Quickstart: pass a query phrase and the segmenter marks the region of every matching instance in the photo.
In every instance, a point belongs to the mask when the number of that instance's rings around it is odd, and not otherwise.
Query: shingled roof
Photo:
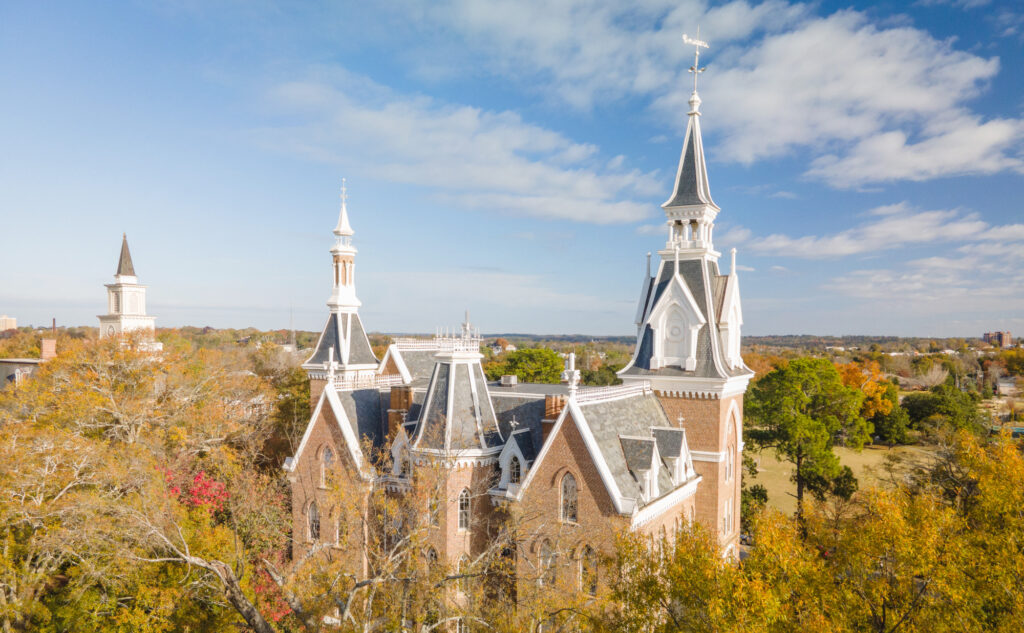
[[[134,270],[132,259],[126,237],[126,234],[123,234],[123,238],[117,270],[115,274],[118,276],[135,276],[136,274]]]

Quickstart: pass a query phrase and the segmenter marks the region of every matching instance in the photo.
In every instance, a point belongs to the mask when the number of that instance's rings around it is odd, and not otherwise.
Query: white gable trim
[[[326,396],[325,394],[328,389],[324,389],[318,401],[298,447],[290,463],[286,459],[284,469],[289,472],[294,472],[300,458],[309,440],[313,427],[319,416]]]
[[[385,354],[378,367],[378,374],[382,373],[387,364],[389,358],[393,359],[403,381],[408,384],[412,382],[411,373],[405,363],[400,350],[396,344],[392,343],[388,347]]]
[[[597,469],[618,513],[623,515],[630,516],[635,512],[636,506],[635,500],[623,497],[606,463],[594,437],[586,423],[584,414],[573,397],[564,407],[540,453],[535,461],[516,496],[516,500],[520,501],[523,495],[530,485],[536,473],[541,469],[537,467],[544,462],[554,443],[554,439],[561,431],[567,417],[571,416]]]
[[[514,438],[515,432],[505,444],[498,458],[498,463],[501,470],[500,480],[497,487],[500,488],[507,488],[511,485],[521,488],[525,481],[525,477],[529,474],[530,468],[528,461],[522,453],[517,442]],[[518,458],[521,470],[521,479],[519,484],[510,484],[509,479],[509,466],[513,456]],[[520,433],[529,433],[528,429],[520,431]]]
[[[635,513],[631,521],[631,528],[641,527],[664,514],[665,512],[696,493],[699,484],[702,480],[702,476],[697,476],[678,488],[647,505]]]
[[[707,322],[685,281],[676,271],[647,318],[646,324],[652,328],[652,347],[651,368],[655,369],[670,365],[678,364],[688,370],[693,370],[696,365],[696,355],[697,335],[701,327]],[[668,334],[665,323],[659,322],[666,320],[673,307],[678,307],[683,314],[689,331],[685,334],[685,357],[667,355],[665,345]]]
[[[354,463],[361,475],[363,473],[364,463],[362,454],[358,439],[353,431],[346,414],[334,389],[326,388],[324,393],[334,415],[345,440],[346,445],[352,458]]]

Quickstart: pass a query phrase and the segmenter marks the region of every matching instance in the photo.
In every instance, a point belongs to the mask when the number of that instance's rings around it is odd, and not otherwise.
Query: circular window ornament
[[[682,332],[681,328],[678,326],[672,326],[670,329],[670,334],[673,338],[677,338],[681,336]]]
[[[112,326],[108,326],[107,330],[107,334],[109,335],[113,335],[115,331],[114,327]]]

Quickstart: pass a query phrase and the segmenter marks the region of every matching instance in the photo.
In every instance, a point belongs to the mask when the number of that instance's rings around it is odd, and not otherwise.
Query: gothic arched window
[[[470,567],[470,558],[465,554],[460,557],[458,564],[457,572],[459,575],[468,574]],[[470,586],[469,577],[463,577],[458,580],[460,592],[468,593]]]
[[[561,488],[561,520],[564,522],[576,523],[578,520],[578,491],[575,477],[571,473],[567,473],[562,477]]]
[[[540,549],[540,568],[541,574],[539,580],[540,586],[553,586],[556,578],[556,554],[549,540],[545,539],[542,543]]]
[[[312,542],[317,542],[320,538],[320,532],[321,522],[319,509],[317,503],[314,501],[310,503],[308,510],[308,522],[309,540]]]
[[[728,482],[732,480],[735,462],[735,450],[731,445],[727,450],[725,466],[725,481]]]
[[[513,456],[509,463],[509,484],[519,484],[521,480],[521,466],[517,457]]]
[[[328,477],[328,473],[333,466],[334,458],[332,450],[328,447],[324,447],[321,454],[321,479],[320,486],[327,486]]]
[[[582,549],[580,556],[580,590],[589,595],[595,596],[597,592],[598,578],[598,560],[596,552],[588,545]]]
[[[464,489],[460,494],[458,498],[458,528],[461,530],[467,530],[470,526],[470,493],[468,489]]]

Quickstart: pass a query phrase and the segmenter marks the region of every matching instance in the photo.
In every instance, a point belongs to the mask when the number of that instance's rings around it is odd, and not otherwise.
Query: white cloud
[[[319,72],[307,80],[279,84],[271,90],[268,100],[276,114],[284,114],[292,123],[254,132],[259,141],[278,149],[299,153],[312,159],[345,164],[347,169],[396,182],[430,187],[440,199],[466,208],[599,223],[630,222],[649,216],[651,207],[637,198],[661,192],[662,184],[653,174],[623,167],[624,160],[600,158],[597,146],[574,142],[560,133],[526,122],[516,112],[496,112],[396,94],[361,77],[335,70]]]
[[[469,0],[448,0],[420,10],[416,18],[444,26],[445,37],[460,33],[474,52],[473,62],[583,110],[603,102],[636,96],[655,97],[653,108],[678,130],[683,124],[690,87],[687,71],[692,53],[678,41],[681,33],[700,23],[702,38],[710,40],[709,71],[702,79],[706,130],[720,135],[711,157],[749,163],[809,148],[812,156],[807,175],[840,188],[859,187],[873,183],[1024,169],[1021,157],[1024,123],[1015,118],[983,118],[966,106],[999,71],[999,60],[955,49],[953,40],[937,39],[925,31],[891,19],[885,27],[872,23],[868,14],[846,9],[824,17],[811,15],[813,5],[769,0],[758,4],[737,0],[712,8],[702,0],[649,0],[639,3],[523,0],[480,3]],[[985,0],[949,0],[959,6],[974,6]]]
[[[773,234],[766,237],[749,240],[747,247],[756,252],[805,258],[832,258],[885,250],[910,245],[960,240],[964,241],[989,239],[1004,228],[1014,232],[1016,224],[1009,227],[993,227],[978,218],[977,213],[967,213],[957,210],[937,210],[925,211],[915,210],[905,202],[876,208],[867,213],[871,220],[860,226],[829,235],[794,237],[782,234]]]
[[[737,264],[736,268],[738,271],[745,272],[754,272],[756,269],[752,267]]]

